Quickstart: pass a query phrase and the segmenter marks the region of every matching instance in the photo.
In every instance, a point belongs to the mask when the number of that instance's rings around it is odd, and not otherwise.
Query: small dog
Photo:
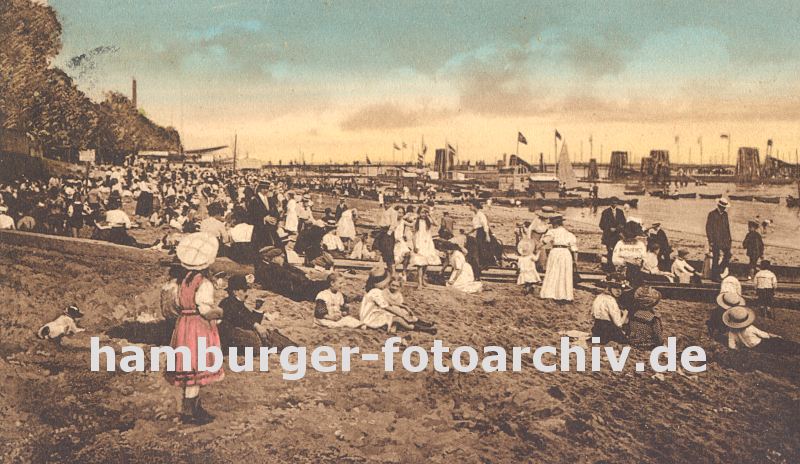
[[[64,309],[64,314],[60,316],[53,321],[42,326],[37,332],[37,336],[42,339],[48,339],[59,340],[64,336],[82,332],[86,329],[78,327],[76,321],[81,318],[83,314],[76,305],[71,305]]]

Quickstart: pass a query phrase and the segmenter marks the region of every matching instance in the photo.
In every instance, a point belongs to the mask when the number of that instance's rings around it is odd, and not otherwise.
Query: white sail
[[[577,178],[574,173],[572,165],[569,156],[566,143],[562,143],[562,149],[559,156],[557,168],[557,176],[560,182],[566,184],[566,188],[570,189],[578,186]]]

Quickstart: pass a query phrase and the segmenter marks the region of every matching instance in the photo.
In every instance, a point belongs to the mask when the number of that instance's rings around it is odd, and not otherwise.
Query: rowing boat
[[[780,197],[771,197],[755,196],[754,199],[757,202],[763,203],[778,204],[780,203]]]
[[[686,284],[666,282],[662,280],[648,280],[646,275],[645,280],[647,285],[658,290],[664,298],[688,301],[705,301],[712,302],[719,292],[719,284],[709,281]],[[518,272],[516,268],[510,267],[489,267],[481,271],[481,280],[488,282],[501,283],[516,283]],[[780,286],[777,291],[775,306],[793,308],[797,306],[796,295],[800,293],[800,284],[794,283],[787,283]],[[334,259],[335,268],[365,271],[370,269],[377,263],[370,261]],[[579,270],[577,274],[577,283],[582,284],[593,284],[598,285],[606,280],[606,273],[588,270]],[[437,277],[443,270],[441,266],[427,266],[427,273]],[[751,282],[742,282],[742,289],[750,294],[755,293],[755,285]],[[653,276],[657,279],[661,276]]]
[[[641,189],[643,190],[627,190],[623,192],[625,195],[632,196],[641,196],[645,195],[646,191],[647,190]]]
[[[722,197],[722,194],[706,194],[700,193],[699,196],[702,199],[718,199]]]
[[[679,199],[693,199],[697,198],[697,193],[675,193],[671,194],[660,191],[658,195],[651,193],[651,195],[664,199],[678,200]]]
[[[729,199],[733,200],[738,201],[753,201],[754,197],[751,195],[730,195]]]

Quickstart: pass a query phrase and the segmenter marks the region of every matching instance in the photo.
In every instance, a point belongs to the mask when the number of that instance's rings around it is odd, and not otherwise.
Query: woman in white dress
[[[357,213],[355,209],[349,208],[343,211],[337,225],[337,235],[348,245],[356,236],[356,232],[354,220],[357,216]]]
[[[419,217],[416,222],[414,231],[413,244],[413,252],[410,259],[410,265],[418,267],[418,283],[419,287],[425,287],[426,285],[424,278],[426,272],[427,266],[441,264],[441,259],[434,245],[431,231],[437,225],[432,221],[428,208],[420,207],[419,212]]]
[[[573,273],[575,257],[577,253],[577,238],[563,226],[563,216],[556,215],[550,218],[551,229],[546,232],[542,238],[543,243],[552,245],[552,249],[549,254],[545,275],[540,293],[540,298],[561,301],[572,301],[574,297],[573,292]]]
[[[295,195],[292,191],[287,194],[288,198],[286,209],[286,216],[285,221],[284,228],[288,233],[292,234],[296,234],[298,231],[299,218],[298,213],[298,205],[295,199]]]
[[[465,250],[457,244],[449,242],[445,245],[445,249],[448,253],[448,261],[453,268],[453,272],[447,282],[446,286],[456,290],[467,293],[476,293],[482,291],[482,281],[475,281],[473,270],[471,266],[466,260],[464,254]]]

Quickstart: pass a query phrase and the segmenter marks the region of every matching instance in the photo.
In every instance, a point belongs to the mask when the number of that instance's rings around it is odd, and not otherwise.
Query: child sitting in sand
[[[360,320],[367,327],[377,329],[386,328],[387,332],[391,334],[395,333],[398,328],[409,330],[417,330],[435,335],[437,331],[433,325],[419,319],[405,306],[401,291],[401,280],[394,276],[389,282],[387,289],[373,288],[363,298],[360,310]]]
[[[777,287],[777,278],[771,269],[771,262],[768,260],[763,260],[758,267],[760,269],[755,273],[754,278],[758,299],[758,303],[763,317],[769,316],[774,319],[774,314],[771,309],[773,304],[774,294]]]
[[[365,232],[356,237],[353,243],[352,250],[349,256],[349,259],[360,260],[369,260],[371,261],[376,260],[376,254],[368,248],[368,240],[369,234]]]
[[[800,344],[791,341],[785,340],[779,335],[763,331],[754,326],[755,314],[751,309],[743,306],[737,306],[729,309],[723,314],[723,321],[728,328],[728,347],[733,350],[743,348],[767,353],[795,355],[800,354]]]
[[[637,289],[633,296],[633,311],[629,318],[629,342],[632,347],[639,349],[650,349],[663,344],[662,327],[660,316],[654,307],[660,302],[661,294],[656,290],[646,286],[642,286]]]
[[[361,321],[354,317],[348,315],[349,311],[344,294],[341,292],[341,288],[343,279],[340,273],[334,272],[329,275],[327,279],[329,284],[329,288],[318,293],[315,299],[315,307],[314,314],[316,323],[325,327],[332,328],[347,327],[356,328],[363,325]]]
[[[622,328],[627,322],[628,316],[628,311],[620,309],[617,299],[628,286],[627,282],[621,279],[608,278],[605,283],[606,291],[596,297],[592,304],[592,319],[593,317],[592,337],[598,337],[601,343],[607,343],[613,341],[621,343],[625,343],[627,338]]]

